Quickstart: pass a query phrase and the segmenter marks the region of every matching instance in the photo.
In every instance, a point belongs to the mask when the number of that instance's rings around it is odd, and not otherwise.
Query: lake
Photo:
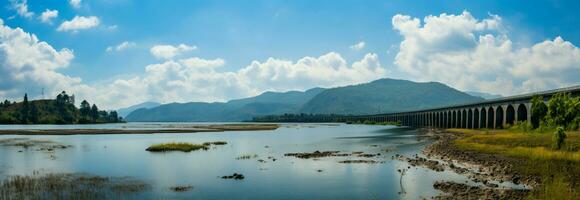
[[[163,134],[91,135],[51,136],[22,136],[6,135],[0,136],[0,140],[11,138],[28,138],[38,140],[48,140],[73,146],[69,148],[56,150],[52,153],[12,146],[0,146],[0,179],[15,175],[29,175],[36,171],[47,173],[85,173],[93,175],[112,177],[131,177],[151,184],[151,189],[133,196],[136,199],[335,199],[414,199],[427,198],[439,194],[432,186],[435,180],[450,180],[458,182],[470,182],[468,178],[450,171],[437,172],[421,167],[411,167],[403,177],[401,186],[399,169],[404,169],[409,166],[407,162],[391,159],[394,154],[410,156],[420,153],[423,147],[431,142],[421,130],[386,126],[353,125],[343,124],[283,124],[279,129],[270,131],[240,131],[209,133]],[[350,164],[338,163],[343,160],[368,159],[354,156],[346,157],[326,157],[318,159],[304,159],[283,156],[287,153],[318,151],[338,151],[349,153],[359,151],[381,155],[372,159],[380,162],[375,164],[361,163]],[[168,142],[182,142],[201,143],[213,141],[228,141],[227,145],[213,147],[206,151],[155,153],[144,150],[152,144]],[[74,125],[53,126],[49,125],[21,126],[3,125],[0,129],[124,128],[158,127],[169,123],[128,123],[126,124]],[[245,176],[245,180],[226,180],[219,177],[239,172]],[[193,189],[186,192],[174,192],[168,188],[178,185],[192,185]],[[237,160],[238,156],[246,154],[256,154],[257,158]]]

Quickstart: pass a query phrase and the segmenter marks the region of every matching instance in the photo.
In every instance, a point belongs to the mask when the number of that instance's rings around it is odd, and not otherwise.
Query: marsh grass
[[[151,146],[146,149],[147,151],[156,152],[176,151],[189,152],[199,150],[207,150],[209,149],[209,145],[200,144],[184,143],[164,143],[160,144],[156,144]]]
[[[31,176],[12,176],[0,182],[0,199],[10,200],[15,199],[117,199],[128,198],[137,193],[150,189],[149,185],[143,182],[126,178],[114,178],[95,176],[91,176],[79,174],[52,174],[40,175],[36,174]]]
[[[551,148],[552,142],[552,134],[546,133],[524,133],[511,130],[473,130],[453,129],[449,131],[466,134],[466,137],[453,141],[458,148],[470,151],[474,151],[492,154],[498,154],[522,160],[521,164],[514,166],[514,170],[523,175],[529,175],[540,177],[542,181],[541,186],[533,191],[526,199],[567,199],[580,196],[580,132],[567,132],[567,137],[565,141],[564,148],[560,150],[555,150]]]
[[[205,142],[202,144],[208,146],[213,145],[225,145],[228,143],[225,141],[217,141],[213,142]]]

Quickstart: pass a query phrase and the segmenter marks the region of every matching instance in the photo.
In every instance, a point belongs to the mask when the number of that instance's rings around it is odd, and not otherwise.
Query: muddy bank
[[[109,134],[143,134],[166,133],[186,133],[209,132],[239,131],[249,131],[272,130],[279,128],[279,125],[273,124],[234,124],[230,125],[226,124],[224,125],[202,125],[190,126],[183,128],[159,129],[40,129],[6,130],[0,130],[0,135],[86,135]]]
[[[523,184],[534,187],[538,185],[539,177],[522,176],[512,168],[524,161],[504,156],[461,150],[453,144],[454,140],[461,138],[463,135],[458,133],[446,132],[439,130],[430,130],[430,134],[437,140],[423,149],[423,154],[432,159],[438,159],[443,162],[431,161],[427,159],[418,157],[412,158],[401,158],[407,161],[412,165],[422,165],[431,168],[436,167],[436,171],[448,169],[460,174],[464,174],[473,181],[482,184],[481,186],[471,186],[460,183],[446,182],[436,182],[433,187],[446,193],[440,196],[434,197],[434,199],[522,199],[531,191],[527,189],[522,189],[502,188],[492,182],[492,181],[500,183],[506,182],[510,182],[514,184]]]
[[[524,199],[529,191],[527,190],[503,189],[499,189],[489,188],[478,186],[470,186],[465,184],[450,182],[435,182],[433,187],[446,193],[446,194],[435,197],[432,199],[441,200],[466,199],[494,200],[497,199]]]
[[[538,185],[540,177],[524,176],[519,174],[512,168],[515,166],[521,165],[524,160],[511,158],[505,156],[494,154],[489,154],[462,150],[453,145],[453,141],[463,136],[459,133],[445,132],[438,130],[435,135],[437,141],[432,144],[427,146],[423,151],[426,156],[440,159],[447,162],[451,169],[468,174],[470,178],[477,182],[482,182],[488,180],[495,180],[501,182],[507,181],[516,184],[522,183],[527,185],[534,186]],[[473,169],[471,170],[454,165],[453,163],[458,163]]]

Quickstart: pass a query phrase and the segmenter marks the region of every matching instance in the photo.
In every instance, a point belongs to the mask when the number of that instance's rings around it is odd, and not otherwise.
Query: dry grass
[[[551,149],[552,141],[552,134],[546,133],[524,133],[505,130],[477,130],[451,129],[448,131],[465,134],[466,137],[457,140],[453,143],[461,149],[486,153],[502,155],[523,160],[522,164],[514,167],[517,172],[523,175],[529,175],[542,177],[542,183],[541,187],[535,189],[527,199],[568,199],[580,196],[580,132],[567,132],[567,138],[565,142],[565,148],[561,150],[555,150]]]

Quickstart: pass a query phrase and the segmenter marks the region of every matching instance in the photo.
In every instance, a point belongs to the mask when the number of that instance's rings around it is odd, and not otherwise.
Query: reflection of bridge
[[[518,121],[530,121],[531,117],[531,100],[534,95],[542,95],[546,101],[553,95],[560,92],[570,93],[574,96],[580,95],[580,85],[572,87],[514,96],[489,100],[473,103],[421,110],[405,112],[358,116],[353,116],[341,117],[340,121],[361,121],[368,120],[376,122],[401,122],[403,126],[422,127],[457,128],[502,128],[509,124],[513,124]]]

